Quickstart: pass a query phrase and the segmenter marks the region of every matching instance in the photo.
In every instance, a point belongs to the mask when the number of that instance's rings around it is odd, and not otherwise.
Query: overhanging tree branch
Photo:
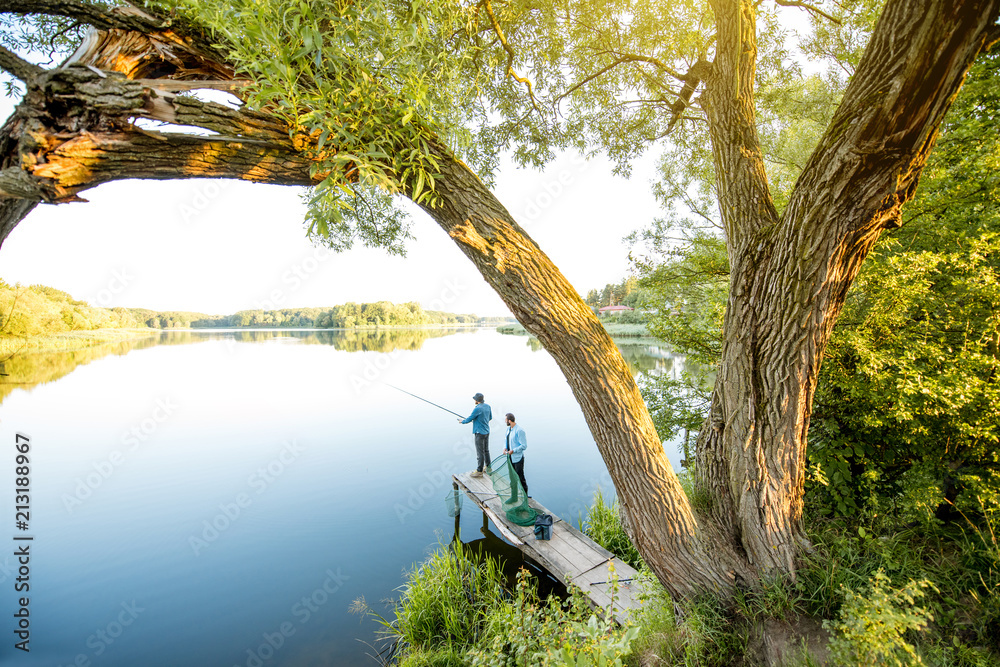
[[[829,14],[812,4],[795,0],[775,0],[775,3],[780,6],[802,8],[824,18],[829,21],[838,25],[842,24],[841,20]]]
[[[165,29],[171,24],[169,20],[157,18],[135,7],[117,8],[107,11],[97,6],[73,0],[5,0],[0,13],[38,14],[69,17],[103,30],[118,29],[150,32]]]
[[[0,45],[0,68],[22,81],[27,82],[31,80],[43,72],[44,69],[21,58],[15,53]]]
[[[680,74],[661,61],[653,57],[627,53],[623,54],[619,53],[611,63],[573,85],[561,94],[555,100],[556,104],[584,86],[588,83],[600,77],[606,73],[619,66],[625,64],[638,62],[650,64],[654,65],[663,72],[682,82],[686,81],[685,76]]]
[[[0,164],[7,165],[0,173],[0,192],[2,196],[55,203],[79,200],[78,193],[101,183],[122,178],[163,179],[167,178],[222,177],[305,185],[317,182],[310,174],[309,138],[295,146],[284,123],[252,110],[238,109],[152,89],[142,81],[132,81],[117,73],[106,73],[87,66],[76,65],[49,72],[33,81],[18,112],[19,121],[9,126],[3,144],[10,154],[0,156]],[[131,118],[143,117],[180,125],[204,128],[215,134],[205,135],[155,132],[134,127]],[[49,110],[52,103],[58,111]]]

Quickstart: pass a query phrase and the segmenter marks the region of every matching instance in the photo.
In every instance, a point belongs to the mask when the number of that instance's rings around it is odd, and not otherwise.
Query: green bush
[[[970,522],[962,530],[953,526],[929,527],[916,526],[905,530],[890,522],[875,519],[868,522],[868,528],[843,521],[826,521],[815,524],[821,529],[810,534],[814,549],[799,569],[796,588],[799,602],[806,613],[818,618],[834,618],[842,614],[845,590],[858,591],[869,589],[880,572],[897,582],[928,580],[932,585],[925,590],[923,605],[933,614],[934,624],[930,631],[913,640],[918,652],[926,656],[937,656],[931,664],[976,667],[986,660],[988,664],[998,664],[1000,651],[1000,554],[992,524],[986,521]]]
[[[935,587],[927,580],[909,581],[901,588],[893,589],[890,579],[879,569],[871,580],[867,592],[861,593],[848,589],[844,590],[844,602],[840,611],[840,621],[824,622],[823,626],[836,632],[830,643],[831,654],[838,665],[860,666],[886,664],[898,667],[924,664],[914,647],[904,638],[907,633],[923,630],[933,618],[930,611],[915,603],[924,596],[924,589]]]
[[[463,667],[468,664],[461,650],[453,647],[447,648],[428,649],[414,648],[403,656],[398,663],[398,667]]]
[[[513,599],[495,609],[489,622],[488,641],[468,654],[472,665],[488,667],[620,667],[629,652],[629,646],[639,632],[637,627],[620,628],[612,621],[599,618],[590,607],[586,597],[579,589],[574,589],[565,603],[553,598],[543,601],[539,599],[534,578],[523,568],[519,574]]]
[[[621,628],[596,616],[585,595],[574,588],[566,601],[554,596],[542,601],[537,594],[537,580],[525,569],[520,570],[514,591],[507,591],[500,563],[489,556],[474,562],[459,542],[441,548],[409,573],[400,599],[395,606],[395,619],[390,621],[373,611],[363,599],[355,602],[353,609],[374,617],[383,627],[382,638],[392,645],[382,652],[395,657],[401,667],[449,667],[461,665],[565,666],[598,665],[610,667],[621,664],[638,629]]]

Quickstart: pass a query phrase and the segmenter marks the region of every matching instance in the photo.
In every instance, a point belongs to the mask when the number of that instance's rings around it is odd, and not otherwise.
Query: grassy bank
[[[574,590],[566,600],[556,597],[539,599],[535,577],[522,568],[513,591],[507,589],[500,564],[490,557],[475,559],[458,542],[441,547],[426,561],[413,569],[408,575],[391,620],[379,616],[362,600],[356,601],[354,609],[371,615],[383,626],[382,656],[402,667],[446,667],[468,665],[517,665],[521,666],[564,665],[621,665],[638,630],[612,626],[595,616],[582,593]]]
[[[606,322],[601,321],[605,329],[613,338],[631,338],[648,337],[649,335],[645,324],[637,324]],[[516,323],[498,326],[497,331],[502,334],[528,336],[530,335],[521,324]]]
[[[472,561],[459,545],[448,545],[410,572],[391,620],[381,619],[387,640],[395,645],[398,664],[413,667],[476,665],[606,665],[703,667],[763,665],[765,651],[783,650],[785,667],[904,665],[983,667],[1000,665],[1000,555],[994,521],[988,516],[962,526],[928,525],[906,528],[887,523],[864,530],[838,522],[812,522],[821,528],[809,536],[816,550],[801,565],[797,582],[770,580],[740,590],[728,605],[711,596],[674,601],[649,573],[621,525],[617,502],[607,503],[599,494],[584,520],[583,529],[600,544],[640,568],[640,583],[646,590],[645,606],[625,629],[609,625],[594,617],[582,594],[572,590],[568,600],[539,600],[530,574],[523,570],[515,591],[505,591],[499,566],[493,561]]]
[[[160,330],[141,328],[120,329],[116,328],[64,332],[50,335],[42,335],[25,338],[14,336],[0,335],[0,356],[5,357],[15,353],[26,352],[63,351],[83,348],[96,345],[159,336]]]

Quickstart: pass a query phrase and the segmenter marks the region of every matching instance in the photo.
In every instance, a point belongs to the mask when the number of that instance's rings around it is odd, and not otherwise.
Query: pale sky
[[[9,283],[50,285],[95,305],[136,307],[227,314],[243,309],[329,306],[350,301],[418,301],[424,308],[482,315],[509,315],[508,310],[450,238],[429,217],[414,208],[411,240],[406,258],[391,257],[381,251],[357,248],[340,255],[313,247],[305,238],[299,188],[226,181],[189,180],[185,181],[125,181],[106,184],[82,193],[89,203],[38,206],[11,234],[0,249],[0,276]],[[624,235],[649,223],[658,214],[649,183],[653,175],[653,155],[639,163],[629,181],[612,175],[609,162],[566,153],[542,172],[503,167],[493,192],[581,293],[624,279],[629,270]],[[2,118],[10,115],[11,101],[0,104]]]

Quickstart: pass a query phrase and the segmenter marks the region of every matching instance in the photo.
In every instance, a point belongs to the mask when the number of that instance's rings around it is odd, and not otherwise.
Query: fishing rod
[[[402,389],[393,385],[384,382],[382,383],[388,386],[411,396],[452,414],[460,418],[465,419],[465,416],[450,410],[433,402],[409,392]]]
[[[619,583],[625,583],[633,581],[633,578],[624,578],[626,579],[621,579],[605,581],[592,582],[588,585],[595,585],[613,583],[615,580]]]

